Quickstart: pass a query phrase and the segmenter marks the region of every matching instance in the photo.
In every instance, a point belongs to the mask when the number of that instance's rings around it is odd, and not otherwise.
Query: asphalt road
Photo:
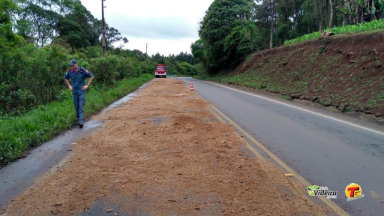
[[[202,81],[194,80],[195,91],[221,111],[292,168],[312,184],[329,187],[329,189],[337,191],[337,199],[331,199],[350,215],[383,215],[384,209],[384,129],[379,126],[337,114],[283,100],[241,91]],[[356,183],[361,186],[364,197],[356,200],[348,201],[345,192],[345,187],[351,183]],[[191,78],[180,78],[189,85]]]

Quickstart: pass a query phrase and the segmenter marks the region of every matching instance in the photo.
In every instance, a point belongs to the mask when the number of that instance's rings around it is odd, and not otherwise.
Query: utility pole
[[[147,53],[148,49],[148,44],[146,42],[146,57],[148,57],[148,51]]]
[[[101,0],[102,2],[102,45],[103,51],[102,56],[105,57],[106,51],[106,45],[105,30],[105,26],[104,11],[104,1],[106,0]]]

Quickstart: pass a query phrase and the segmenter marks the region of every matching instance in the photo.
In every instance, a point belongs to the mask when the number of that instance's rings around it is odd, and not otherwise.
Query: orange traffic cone
[[[190,86],[190,92],[194,92],[194,84],[192,80],[191,79]]]

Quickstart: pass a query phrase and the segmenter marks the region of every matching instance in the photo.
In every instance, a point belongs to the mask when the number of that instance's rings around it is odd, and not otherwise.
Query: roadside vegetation
[[[197,74],[195,78],[218,81],[223,83],[243,86],[271,93],[275,93],[289,100],[301,99],[328,106],[343,112],[355,111],[356,116],[362,113],[370,114],[378,122],[384,115],[384,77],[382,71],[384,64],[383,54],[384,8],[384,0],[300,0],[293,3],[289,1],[260,0],[256,1],[248,0],[215,0],[208,9],[201,23],[199,34],[200,38],[191,45],[192,53],[197,61],[195,65]],[[342,37],[333,37],[327,32],[346,35]],[[297,46],[287,46],[304,41],[309,41]],[[323,40],[310,41],[323,37]]]
[[[44,142],[52,138],[60,132],[73,126],[76,121],[74,108],[73,107],[72,96],[69,90],[63,90],[60,96],[62,98],[46,105],[41,105],[20,116],[4,116],[0,117],[0,164],[5,164],[24,155],[27,150]],[[87,102],[85,112],[85,118],[98,112],[119,98],[128,94],[153,78],[153,75],[145,74],[137,78],[124,79],[116,83],[114,87],[110,88],[104,87],[92,88],[87,95]]]
[[[384,30],[384,0],[307,0],[287,1],[265,0],[214,0],[202,20],[199,31],[200,38],[191,45],[192,52],[197,61],[195,67],[199,76],[213,76],[219,74],[227,74],[231,72],[240,64],[246,61],[248,55],[267,49],[318,38],[324,30],[338,34],[369,32]]]
[[[297,46],[282,47],[253,54],[245,61],[231,74],[221,74],[202,78],[218,81],[226,84],[243,86],[266,92],[275,93],[288,100],[298,99],[333,107],[341,112],[350,112],[371,114],[373,119],[378,122],[384,123],[382,119],[384,115],[384,75],[381,71],[384,66],[384,59],[382,54],[384,50],[384,44],[382,40],[384,32],[379,32],[370,34],[354,35],[341,38],[330,38],[324,43],[310,42]]]
[[[328,28],[323,31],[327,32],[330,32],[335,34],[339,34],[360,33],[370,33],[378,31],[384,31],[384,20],[372,20],[374,21],[364,23],[360,23],[355,25],[342,26],[338,27]],[[316,32],[309,34],[290,40],[285,41],[283,45],[289,45],[310,40],[318,39],[318,38],[322,37],[322,33],[320,32]]]

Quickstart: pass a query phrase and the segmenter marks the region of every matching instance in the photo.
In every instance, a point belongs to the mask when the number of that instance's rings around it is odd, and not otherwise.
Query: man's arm
[[[92,82],[94,78],[94,76],[91,76],[89,79],[88,83],[84,86],[83,87],[82,86],[83,90],[87,90]]]
[[[72,92],[73,88],[70,83],[68,79],[65,79],[65,81],[68,87]]]

